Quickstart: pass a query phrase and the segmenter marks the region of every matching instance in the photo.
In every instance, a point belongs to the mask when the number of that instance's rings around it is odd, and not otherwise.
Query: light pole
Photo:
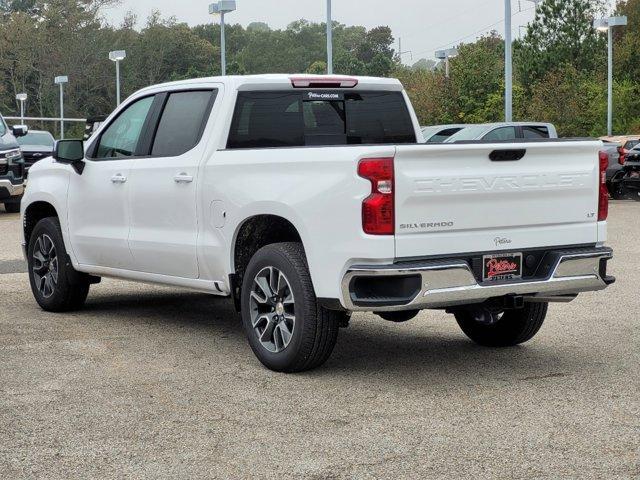
[[[24,104],[28,97],[29,96],[25,93],[21,93],[16,95],[16,101],[17,99],[20,103],[20,107],[21,125],[25,125],[24,118],[25,111],[24,107]]]
[[[327,38],[327,72],[329,75],[333,74],[333,49],[332,26],[332,0],[327,0],[327,22],[326,26],[327,32],[326,34]]]
[[[116,90],[117,106],[119,106],[121,102],[120,74],[120,62],[126,58],[126,51],[122,50],[112,51],[109,54],[109,59],[115,62],[116,66]]]
[[[220,14],[221,18],[220,28],[221,30],[221,72],[222,76],[226,76],[226,52],[225,29],[225,14],[236,10],[236,0],[220,0],[219,2],[210,4],[209,7],[209,13],[212,15]]]
[[[613,132],[613,27],[627,25],[628,21],[626,16],[618,16],[594,20],[594,27],[599,31],[608,33],[608,99],[607,122],[607,130],[608,136],[612,136]]]
[[[513,97],[512,74],[512,43],[511,0],[505,0],[505,122],[512,122]]]
[[[57,76],[54,80],[55,84],[59,85],[60,91],[60,139],[64,139],[64,96],[63,85],[69,82],[68,76]]]
[[[451,49],[439,50],[435,52],[435,57],[440,60],[444,60],[445,64],[445,74],[446,78],[450,78],[450,59],[458,55],[458,50],[455,48],[449,48]]]

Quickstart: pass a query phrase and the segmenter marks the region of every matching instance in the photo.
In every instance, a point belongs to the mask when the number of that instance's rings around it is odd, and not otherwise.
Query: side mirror
[[[82,174],[85,165],[84,160],[84,142],[81,140],[61,140],[56,142],[53,157],[57,162],[71,165],[78,174]]]
[[[28,126],[26,125],[15,125],[13,126],[12,127],[12,132],[15,137],[22,137],[27,135],[28,133]]]

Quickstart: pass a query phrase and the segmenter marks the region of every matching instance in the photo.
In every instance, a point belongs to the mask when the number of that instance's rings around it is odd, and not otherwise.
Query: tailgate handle
[[[489,158],[493,161],[516,161],[520,160],[524,157],[526,153],[526,149],[512,149],[508,150],[495,150],[490,153]]]

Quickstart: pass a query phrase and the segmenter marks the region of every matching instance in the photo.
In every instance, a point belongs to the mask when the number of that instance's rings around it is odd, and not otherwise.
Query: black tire
[[[20,203],[18,202],[12,202],[10,203],[4,203],[4,207],[6,212],[9,213],[19,213],[20,211]]]
[[[546,316],[548,308],[548,303],[528,303],[521,309],[506,311],[496,323],[490,324],[478,322],[474,317],[472,310],[467,309],[461,310],[455,313],[456,320],[464,333],[477,344],[489,347],[508,347],[526,342],[534,337],[540,329]]]
[[[251,347],[258,359],[269,369],[280,372],[300,372],[315,368],[323,364],[330,356],[336,343],[340,324],[343,314],[323,308],[318,304],[312,283],[303,247],[300,243],[277,243],[262,248],[251,259],[244,274],[241,297],[241,309],[244,328]],[[295,320],[289,342],[282,350],[275,352],[268,349],[259,339],[260,331],[259,327],[254,328],[252,316],[258,315],[252,308],[252,293],[255,289],[257,275],[271,268],[283,273],[290,288]]]
[[[51,312],[61,312],[77,310],[83,306],[86,300],[91,285],[87,276],[74,270],[71,264],[65,248],[59,222],[56,217],[50,217],[41,220],[37,223],[31,235],[28,247],[28,256],[29,278],[32,292],[37,302],[43,310]],[[34,253],[39,247],[38,241],[44,242],[44,236],[52,241],[55,252],[57,275],[57,280],[50,280],[51,292],[47,291],[43,293],[36,283],[38,272],[43,268],[39,268],[42,263],[34,257]]]

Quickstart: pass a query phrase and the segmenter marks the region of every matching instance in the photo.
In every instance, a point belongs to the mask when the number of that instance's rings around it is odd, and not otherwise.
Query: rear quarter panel
[[[362,231],[361,208],[362,200],[370,194],[370,183],[357,175],[358,161],[362,158],[393,156],[395,150],[394,146],[370,147],[343,147],[224,150],[216,152],[204,167],[203,194],[203,205],[210,205],[215,201],[227,214],[224,224],[219,230],[229,253],[225,266],[227,273],[233,273],[234,244],[239,229],[247,219],[260,214],[278,215],[288,220],[295,226],[303,241],[316,294],[320,297],[341,298],[340,283],[346,268],[355,263],[388,263],[394,259],[394,236],[369,236]],[[203,239],[205,249],[216,250],[215,234],[204,234]],[[216,227],[212,223],[204,228],[210,231]]]

